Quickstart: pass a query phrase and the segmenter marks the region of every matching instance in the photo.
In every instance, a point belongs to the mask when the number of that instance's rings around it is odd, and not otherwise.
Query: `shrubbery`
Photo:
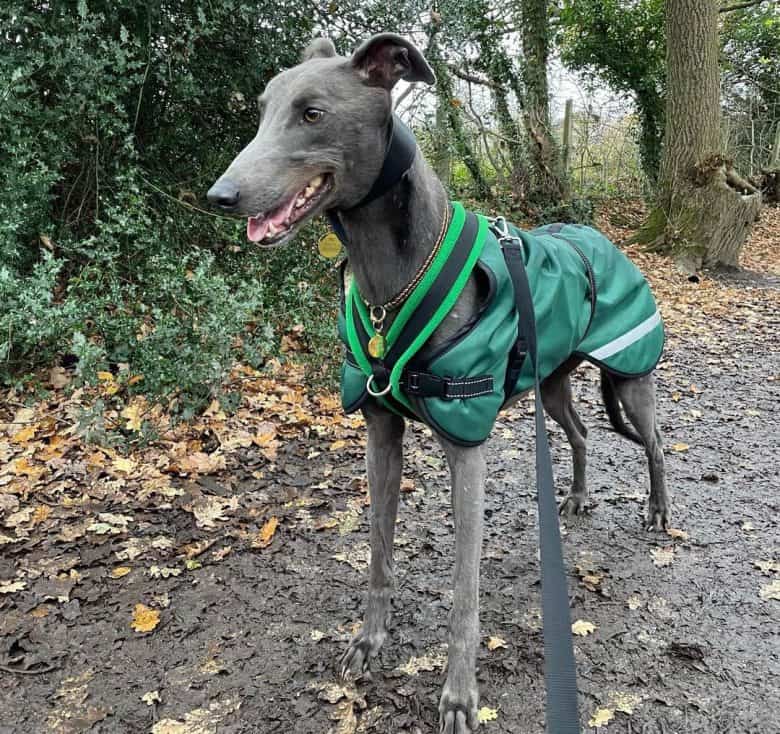
[[[321,298],[320,289],[333,287],[307,236],[287,250],[271,254],[242,246],[244,224],[197,210],[202,194],[256,129],[255,95],[279,68],[293,64],[312,32],[311,11],[294,2],[250,3],[243,2],[154,4],[90,2],[75,3],[5,3],[0,11],[0,79],[0,180],[0,382],[23,381],[35,368],[75,354],[82,377],[92,381],[97,370],[127,365],[128,374],[144,375],[134,388],[156,396],[174,397],[182,412],[196,409],[213,395],[235,357],[259,364],[275,347],[283,328],[310,317],[303,306]],[[258,18],[274,18],[281,30],[269,31]]]

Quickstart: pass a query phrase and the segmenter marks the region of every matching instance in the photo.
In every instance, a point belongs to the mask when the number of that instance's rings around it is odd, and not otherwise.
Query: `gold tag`
[[[385,338],[380,334],[376,334],[368,341],[368,353],[374,358],[378,359],[384,356],[385,350]]]
[[[341,250],[341,242],[336,234],[330,231],[319,240],[318,245],[319,253],[324,257],[330,259],[336,258],[339,254]]]

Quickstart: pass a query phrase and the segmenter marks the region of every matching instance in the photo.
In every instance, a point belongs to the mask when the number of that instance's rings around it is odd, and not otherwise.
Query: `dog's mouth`
[[[247,219],[247,237],[252,242],[265,245],[279,244],[315,206],[332,187],[333,183],[333,176],[327,173],[316,175],[303,188],[270,212],[258,214]]]

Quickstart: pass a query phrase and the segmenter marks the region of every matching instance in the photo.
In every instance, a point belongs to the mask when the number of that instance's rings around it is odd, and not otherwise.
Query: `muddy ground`
[[[435,732],[451,587],[453,532],[444,462],[430,435],[415,427],[406,437],[406,473],[396,544],[397,594],[391,637],[374,665],[372,678],[339,690],[334,686],[337,660],[362,613],[368,533],[368,512],[360,440],[334,446],[332,435],[283,441],[273,465],[255,447],[243,448],[222,474],[178,481],[185,493],[167,504],[116,507],[109,494],[84,490],[84,513],[131,513],[131,525],[106,534],[90,533],[69,541],[58,527],[0,547],[0,579],[25,578],[25,588],[0,596],[0,729],[1,733],[82,732],[180,734],[257,732],[290,734]],[[657,377],[676,538],[644,531],[642,521],[649,479],[641,450],[610,432],[599,400],[596,370],[581,369],[575,388],[581,413],[590,430],[588,476],[592,505],[590,514],[565,525],[565,556],[570,571],[571,619],[592,622],[596,630],[575,640],[583,731],[683,733],[780,733],[780,603],[776,598],[780,544],[778,453],[780,369],[777,304],[749,281],[736,283],[749,305],[674,331]],[[491,441],[481,593],[482,644],[478,663],[482,705],[498,712],[484,732],[542,733],[544,701],[530,403],[523,403],[501,417]],[[239,498],[235,510],[209,528],[197,527],[186,503],[204,495]],[[571,479],[569,452],[561,430],[550,426],[556,481],[565,488]],[[143,634],[130,627],[134,606],[141,601],[161,614],[155,629]],[[272,515],[280,524],[266,546],[246,539],[245,527],[256,530]],[[600,711],[609,721],[597,730],[588,723]],[[689,303],[696,303],[698,284],[688,283]],[[500,638],[506,645],[488,649],[488,638]],[[133,569],[116,579],[116,567]],[[675,323],[685,322],[684,304]]]

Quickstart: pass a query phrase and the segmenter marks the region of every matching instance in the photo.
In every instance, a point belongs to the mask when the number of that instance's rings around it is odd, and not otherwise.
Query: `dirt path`
[[[356,686],[340,686],[334,666],[362,612],[368,524],[360,431],[291,428],[279,439],[275,461],[256,444],[234,447],[224,470],[149,490],[148,479],[120,484],[115,472],[90,472],[89,457],[57,465],[43,489],[21,494],[15,481],[0,484],[5,527],[0,526],[0,733],[28,734],[47,731],[176,734],[267,732],[290,734],[435,732],[450,592],[453,533],[444,463],[430,436],[417,427],[406,437],[406,475],[396,548],[397,596],[391,637],[373,667],[373,677]],[[683,733],[780,732],[780,645],[778,421],[780,378],[778,298],[774,291],[677,279],[678,297],[665,316],[673,329],[668,352],[658,372],[659,400],[677,537],[646,533],[641,524],[648,484],[642,451],[606,430],[594,369],[582,370],[575,386],[581,413],[590,430],[588,475],[593,512],[566,525],[565,554],[571,576],[572,619],[591,622],[596,630],[575,640],[584,731]],[[498,711],[483,731],[534,734],[543,732],[543,690],[530,402],[501,417],[491,444],[481,598],[483,643],[478,660],[482,705]],[[564,488],[571,478],[568,447],[560,430],[551,428],[557,483]],[[135,618],[146,634],[130,627],[139,602],[150,610]],[[592,716],[608,719],[599,730],[587,725]],[[488,650],[490,636],[505,642]]]

